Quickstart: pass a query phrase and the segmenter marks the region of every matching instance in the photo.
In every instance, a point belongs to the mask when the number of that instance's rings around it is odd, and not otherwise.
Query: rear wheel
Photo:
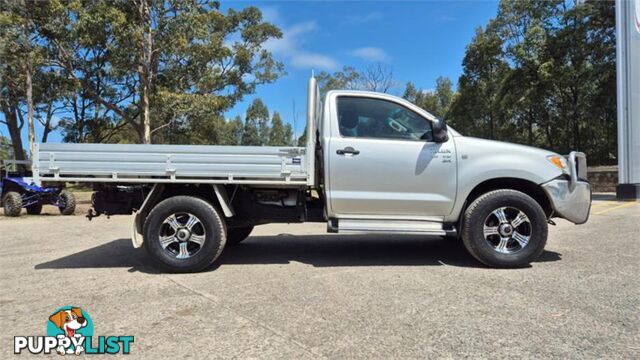
[[[59,193],[60,201],[59,210],[62,215],[71,215],[75,212],[76,204],[76,200],[74,195],[71,191],[63,190]]]
[[[533,199],[524,193],[513,190],[495,190],[478,197],[467,209],[465,215],[462,236],[465,247],[479,261],[489,266],[510,268],[526,266],[540,256],[546,244],[548,231],[546,215],[540,205]]]
[[[151,210],[144,224],[144,245],[148,253],[162,268],[171,272],[195,272],[203,270],[210,265],[219,257],[226,243],[226,232],[225,225],[218,211],[209,203],[202,199],[190,196],[175,196],[162,201]]]
[[[43,205],[41,203],[37,203],[26,207],[27,213],[30,215],[38,215],[41,213]]]
[[[255,226],[244,226],[240,227],[227,228],[227,245],[235,245],[239,243],[248,238],[252,231]]]
[[[16,217],[20,215],[22,208],[22,197],[20,193],[14,191],[10,191],[5,194],[3,198],[3,202],[4,212],[5,216]]]

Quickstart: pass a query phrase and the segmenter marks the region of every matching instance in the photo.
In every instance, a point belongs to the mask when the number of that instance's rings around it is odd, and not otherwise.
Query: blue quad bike
[[[60,187],[43,187],[35,185],[30,178],[22,175],[30,175],[24,173],[7,171],[6,166],[0,173],[0,198],[4,211],[5,216],[15,217],[20,216],[22,208],[26,208],[28,214],[36,215],[41,213],[43,205],[52,205],[57,207],[62,215],[73,215],[76,205],[76,200],[73,193]]]

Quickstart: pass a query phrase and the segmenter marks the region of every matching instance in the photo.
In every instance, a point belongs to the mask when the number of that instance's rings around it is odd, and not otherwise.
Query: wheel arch
[[[541,207],[547,217],[550,217],[553,211],[551,203],[541,186],[529,180],[521,178],[501,177],[499,178],[494,178],[483,181],[475,186],[469,193],[464,200],[464,204],[461,209],[458,216],[458,221],[463,220],[463,215],[469,205],[480,196],[490,191],[502,189],[509,189],[522,192],[533,198]]]
[[[143,202],[142,206],[134,216],[132,231],[132,240],[134,247],[141,247],[144,241],[143,236],[143,230],[144,224],[149,214],[154,207],[162,201],[175,196],[190,196],[199,198],[209,203],[219,211],[227,218],[234,216],[235,213],[228,199],[226,189],[223,185],[193,184],[165,185],[156,183]]]

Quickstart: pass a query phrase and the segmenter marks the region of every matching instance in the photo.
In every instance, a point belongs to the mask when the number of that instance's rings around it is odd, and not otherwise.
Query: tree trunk
[[[139,7],[140,22],[141,27],[144,31],[139,43],[139,58],[138,73],[140,81],[140,114],[142,117],[143,132],[141,141],[146,144],[151,144],[150,115],[149,96],[151,80],[152,52],[152,32],[150,15],[150,10],[146,0],[140,0]]]
[[[533,141],[534,135],[533,133],[534,117],[531,110],[529,108],[528,113],[528,145],[533,146],[535,145]]]
[[[18,111],[17,107],[10,106],[3,103],[2,107],[2,111],[4,115],[6,123],[9,133],[12,145],[14,156],[16,160],[25,160],[25,156],[22,143],[20,127],[18,123],[17,112]]]
[[[32,159],[35,152],[35,133],[33,119],[33,113],[32,82],[32,63],[31,59],[27,56],[26,63],[26,92],[27,112],[28,134],[30,157]]]
[[[43,132],[41,140],[42,144],[47,142],[49,133],[52,131],[51,124],[52,119],[53,115],[53,102],[50,102],[47,107],[46,115],[46,119],[44,123],[43,124]]]

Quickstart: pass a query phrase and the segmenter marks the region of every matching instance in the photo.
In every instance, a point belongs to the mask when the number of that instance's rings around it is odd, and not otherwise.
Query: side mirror
[[[434,142],[439,143],[447,142],[449,138],[448,135],[447,126],[444,120],[440,119],[437,122],[433,123],[432,131],[433,135],[433,138]]]

